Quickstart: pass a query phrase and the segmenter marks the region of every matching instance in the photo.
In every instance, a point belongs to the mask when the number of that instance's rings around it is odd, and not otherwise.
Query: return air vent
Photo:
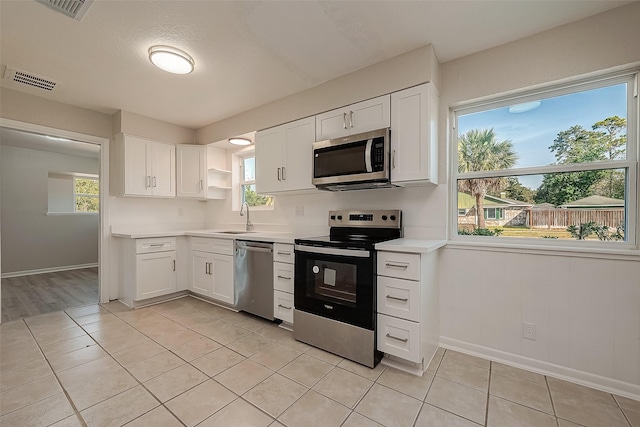
[[[54,81],[45,77],[39,76],[19,70],[13,69],[7,67],[5,72],[4,79],[9,80],[22,85],[27,85],[36,88],[51,92],[55,89],[58,84]]]
[[[36,0],[50,7],[55,10],[64,14],[79,21],[84,16],[94,0]]]

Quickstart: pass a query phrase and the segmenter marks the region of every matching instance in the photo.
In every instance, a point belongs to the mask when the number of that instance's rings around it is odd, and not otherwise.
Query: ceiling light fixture
[[[148,51],[150,61],[159,68],[165,71],[176,74],[190,74],[194,69],[194,60],[185,52],[169,46],[158,45],[150,47]]]
[[[527,112],[533,110],[537,108],[541,105],[541,101],[531,101],[533,102],[528,102],[514,105],[510,106],[508,110],[511,113],[522,113]]]
[[[251,140],[246,138],[241,138],[235,137],[237,138],[231,138],[228,140],[230,144],[242,146],[246,146],[251,144]]]

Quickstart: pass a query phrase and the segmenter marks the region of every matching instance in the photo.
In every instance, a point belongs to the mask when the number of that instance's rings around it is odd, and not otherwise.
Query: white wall
[[[1,149],[1,175],[2,221],[1,225],[2,241],[2,270],[3,274],[44,269],[98,263],[98,215],[47,216],[48,206],[48,175],[50,171],[58,171],[99,174],[99,164],[97,159],[26,149],[3,145]]]

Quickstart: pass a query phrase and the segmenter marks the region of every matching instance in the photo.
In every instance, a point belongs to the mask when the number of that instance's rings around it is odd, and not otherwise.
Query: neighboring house
[[[509,226],[524,226],[528,225],[529,211],[533,205],[527,202],[506,198],[505,193],[501,193],[500,197],[488,195],[484,197],[484,203],[483,212],[486,226],[498,227]],[[458,224],[465,225],[472,225],[476,224],[476,220],[475,197],[465,192],[458,192]]]
[[[611,198],[598,195],[593,195],[585,198],[579,199],[559,206],[559,208],[570,209],[608,209],[615,208],[624,209],[625,204],[625,200]]]

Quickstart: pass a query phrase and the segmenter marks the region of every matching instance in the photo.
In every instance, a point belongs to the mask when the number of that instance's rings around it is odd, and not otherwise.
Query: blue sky
[[[472,129],[483,129],[494,128],[498,140],[511,140],[519,158],[515,167],[543,166],[555,162],[555,157],[549,149],[558,133],[578,124],[589,130],[593,124],[608,117],[616,115],[625,118],[627,117],[626,93],[626,83],[587,91],[545,99],[540,99],[541,103],[539,107],[527,112],[519,113],[509,113],[509,107],[500,108],[466,115],[458,117],[458,131],[460,135]],[[519,177],[521,183],[533,189],[538,188],[542,177],[538,175],[529,177]]]

